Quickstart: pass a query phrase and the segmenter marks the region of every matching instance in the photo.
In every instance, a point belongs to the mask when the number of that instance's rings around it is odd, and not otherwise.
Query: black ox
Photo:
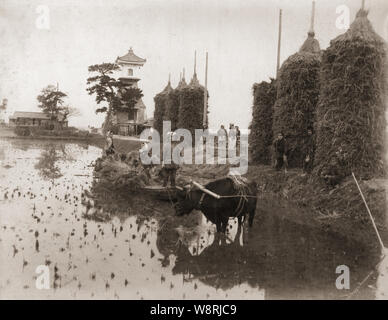
[[[199,210],[205,215],[207,219],[216,225],[217,231],[225,234],[228,223],[229,217],[237,217],[239,230],[240,230],[243,222],[247,214],[249,227],[252,227],[256,209],[257,197],[256,199],[257,190],[257,186],[255,182],[245,183],[239,187],[236,183],[233,178],[227,177],[210,182],[204,186],[205,188],[221,196],[220,199],[215,198],[194,185],[191,184],[177,191],[177,202],[175,206],[176,214],[182,216],[191,213],[194,209]]]

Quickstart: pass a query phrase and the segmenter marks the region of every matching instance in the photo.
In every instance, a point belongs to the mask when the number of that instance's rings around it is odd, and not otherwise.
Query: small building
[[[9,117],[9,126],[19,126],[40,127],[45,128],[54,125],[54,127],[59,126],[64,127],[68,127],[68,121],[63,119],[63,115],[59,115],[59,119],[54,121],[50,120],[50,116],[48,114],[41,112],[29,112],[15,111],[13,115]]]
[[[113,118],[113,123],[118,126],[120,135],[136,135],[140,133],[139,128],[143,126],[146,121],[146,107],[142,99],[139,99],[132,110],[116,112]],[[146,60],[137,56],[133,51],[131,47],[127,54],[121,57],[117,57],[116,62],[120,67],[117,75],[119,79],[127,88],[134,87],[138,88],[138,81],[141,79],[135,75],[141,68],[145,64]]]

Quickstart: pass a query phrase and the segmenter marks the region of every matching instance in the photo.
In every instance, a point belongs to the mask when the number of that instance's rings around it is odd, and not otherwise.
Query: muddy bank
[[[335,188],[330,188],[322,181],[311,175],[301,176],[301,170],[289,170],[286,175],[283,171],[278,172],[268,166],[251,166],[245,176],[256,181],[259,187],[258,194],[259,198],[258,210],[311,228],[316,228],[324,232],[337,235],[347,240],[356,242],[365,246],[378,249],[378,242],[366,209],[353,178],[349,177]],[[388,228],[386,214],[386,188],[387,180],[377,179],[366,181],[358,181],[374,218],[383,241],[387,246],[388,240]],[[216,169],[213,165],[186,166],[181,169],[181,174],[187,177],[199,180],[203,183],[212,179],[219,178],[228,173],[228,167]]]
[[[302,176],[301,170],[295,169],[289,170],[286,175],[284,171],[278,172],[268,166],[260,166],[250,165],[248,172],[245,176],[256,181],[259,187],[258,191],[259,201],[258,209],[269,214],[278,216],[283,219],[341,237],[346,240],[355,242],[371,249],[378,249],[378,241],[366,209],[353,178],[348,176],[337,188],[328,187],[325,182],[312,175]],[[388,220],[386,216],[386,188],[388,180],[384,179],[376,179],[367,181],[358,181],[373,215],[383,241],[387,247],[388,239]],[[178,170],[177,182],[181,185],[191,180],[195,180],[204,184],[212,180],[226,176],[229,172],[229,166],[225,165],[184,165]],[[123,153],[138,149],[141,144],[137,141],[115,139],[114,143],[118,152]]]

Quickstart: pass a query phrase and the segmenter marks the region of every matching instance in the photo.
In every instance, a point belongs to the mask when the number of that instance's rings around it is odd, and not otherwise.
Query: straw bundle
[[[276,82],[272,78],[270,83],[265,81],[258,83],[253,84],[253,95],[254,97],[252,113],[252,121],[250,125],[249,144],[249,149],[252,161],[255,163],[264,164],[270,164],[271,160],[271,154],[270,149],[273,137],[272,132],[272,120],[273,108],[276,98]]]
[[[162,92],[157,94],[154,98],[155,105],[154,114],[154,120],[153,125],[154,129],[158,131],[161,135],[163,131],[163,120],[165,105],[165,94]]]
[[[190,131],[194,138],[195,129],[203,129],[203,120],[204,98],[204,87],[200,85],[195,74],[189,85],[184,87],[180,91],[180,102],[179,106],[178,127],[186,129]]]
[[[341,153],[344,160],[342,170],[348,174],[352,171],[363,178],[368,178],[384,174],[385,169],[384,160],[384,147],[386,123],[385,119],[386,77],[386,46],[384,40],[376,34],[367,17],[367,11],[360,10],[347,32],[332,40],[329,47],[323,55],[321,75],[322,82],[321,93],[317,110],[317,137],[316,172],[320,174],[331,170],[331,161],[337,157],[336,153]]]
[[[166,119],[170,121],[171,121],[171,127],[172,131],[175,131],[178,127],[179,106],[180,102],[180,89],[176,88],[176,89],[170,91],[167,96],[166,98],[165,105],[166,109],[165,111]]]
[[[319,43],[314,37],[314,32],[309,32],[308,37],[299,52],[289,57],[283,64],[279,72],[279,76],[277,80],[277,98],[274,107],[272,130],[275,137],[279,132],[283,132],[287,140],[288,152],[288,162],[291,167],[302,167],[304,158],[304,142],[308,129],[314,125],[315,111],[319,95],[319,73],[321,61],[320,54]]]
[[[158,93],[154,98],[155,105],[154,116],[154,128],[158,131],[161,136],[163,132],[163,120],[168,120],[166,113],[166,102],[168,94],[170,93],[172,89],[171,87],[170,80],[167,85],[162,92]]]

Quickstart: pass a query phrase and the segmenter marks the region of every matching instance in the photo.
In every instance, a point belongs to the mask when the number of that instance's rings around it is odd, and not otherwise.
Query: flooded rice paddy
[[[93,179],[93,161],[101,155],[101,150],[95,147],[72,143],[17,140],[0,140],[0,298],[45,299],[253,299],[306,299],[387,298],[386,261],[376,268],[379,257],[360,247],[318,231],[275,218],[258,207],[253,229],[236,238],[236,222],[231,219],[227,244],[220,245],[214,241],[215,228],[198,212],[183,218],[174,217],[170,203],[156,201],[141,195],[127,194],[114,195],[110,190],[98,187]],[[336,267],[344,264],[350,268],[350,290],[336,289]],[[37,266],[48,266],[50,289],[36,288]],[[370,277],[358,291],[357,286],[370,273]],[[242,246],[242,236],[248,241]]]

